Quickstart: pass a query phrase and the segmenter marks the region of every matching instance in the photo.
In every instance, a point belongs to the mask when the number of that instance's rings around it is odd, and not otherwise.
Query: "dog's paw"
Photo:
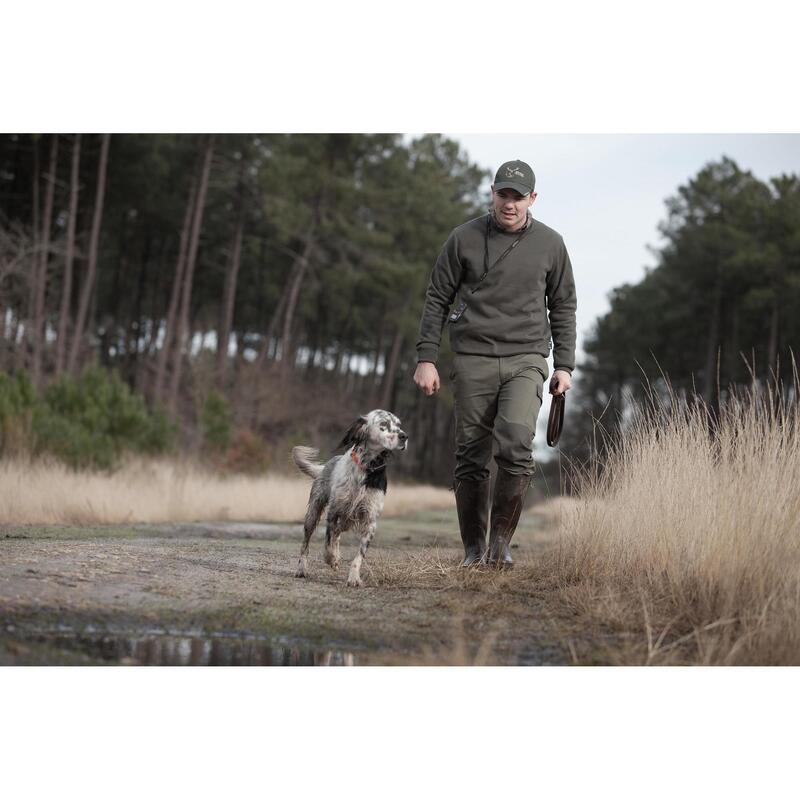
[[[347,586],[350,587],[357,588],[363,586],[363,581],[358,576],[354,576],[350,575],[347,580]]]
[[[295,574],[296,579],[297,578],[304,578],[306,577],[306,573],[305,569],[301,566],[299,566]]]

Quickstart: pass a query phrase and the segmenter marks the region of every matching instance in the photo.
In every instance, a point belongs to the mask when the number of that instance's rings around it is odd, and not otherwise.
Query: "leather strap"
[[[556,447],[562,431],[563,425],[565,402],[565,392],[558,395],[552,395],[550,410],[547,428],[547,444],[551,447]]]

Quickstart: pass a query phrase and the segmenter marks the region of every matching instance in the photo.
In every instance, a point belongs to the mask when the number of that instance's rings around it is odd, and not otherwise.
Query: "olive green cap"
[[[532,169],[527,163],[520,160],[514,160],[503,163],[497,171],[493,187],[495,191],[507,188],[513,189],[523,195],[527,195],[534,191],[535,183],[535,176]]]

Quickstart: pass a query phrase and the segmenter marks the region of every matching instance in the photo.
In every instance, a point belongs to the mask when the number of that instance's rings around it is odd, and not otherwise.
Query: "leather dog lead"
[[[551,447],[556,447],[562,431],[565,405],[565,393],[563,393],[556,395],[552,395],[550,410],[547,428],[547,445]]]

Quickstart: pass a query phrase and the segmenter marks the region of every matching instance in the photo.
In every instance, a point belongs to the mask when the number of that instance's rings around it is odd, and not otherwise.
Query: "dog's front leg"
[[[353,587],[358,587],[362,585],[362,581],[360,577],[360,570],[362,562],[366,555],[370,543],[375,533],[376,525],[372,522],[363,532],[360,539],[360,545],[358,553],[351,563],[347,581],[347,585]]]
[[[322,512],[327,501],[327,496],[315,491],[313,487],[309,501],[304,522],[304,537],[297,569],[295,575],[296,577],[301,578],[306,577],[308,569],[307,560],[310,540],[315,530]]]

